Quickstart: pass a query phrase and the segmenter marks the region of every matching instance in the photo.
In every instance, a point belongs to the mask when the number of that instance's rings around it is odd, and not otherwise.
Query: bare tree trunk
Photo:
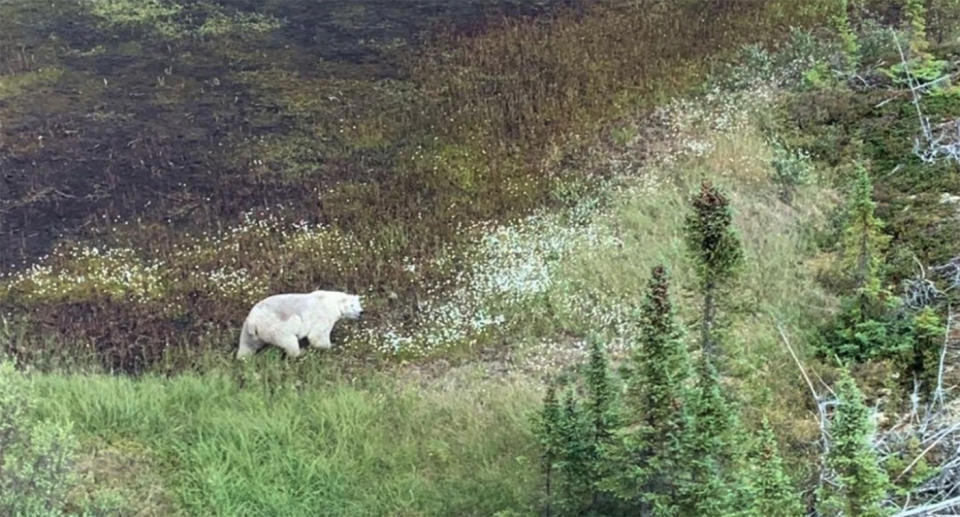
[[[545,488],[546,496],[545,513],[545,517],[552,517],[552,511],[551,504],[552,500],[551,495],[551,487],[552,467],[548,465],[546,468],[545,477]]]
[[[712,333],[715,321],[716,306],[715,301],[715,292],[716,288],[714,282],[708,282],[705,288],[705,292],[703,312],[703,318],[701,328],[701,340],[703,351],[710,359],[716,359],[716,352]]]

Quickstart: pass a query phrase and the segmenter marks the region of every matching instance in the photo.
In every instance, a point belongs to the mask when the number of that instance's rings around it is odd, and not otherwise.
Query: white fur
[[[267,297],[254,305],[244,322],[241,332],[237,354],[237,359],[243,359],[257,351],[265,345],[271,344],[282,348],[289,357],[298,357],[301,353],[298,340],[306,338],[311,346],[326,349],[331,348],[330,333],[334,325],[342,318],[358,319],[363,311],[359,296],[335,291],[315,291],[310,293],[279,294]]]

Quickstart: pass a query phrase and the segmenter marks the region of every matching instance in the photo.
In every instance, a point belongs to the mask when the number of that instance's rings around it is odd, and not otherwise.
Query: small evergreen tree
[[[591,477],[592,474],[590,424],[572,388],[565,395],[558,429],[557,498],[558,515],[580,515],[587,506],[593,490],[594,481]]]
[[[862,164],[857,164],[857,175],[848,203],[846,221],[842,241],[844,267],[850,272],[852,282],[863,305],[862,309],[866,315],[867,305],[874,303],[882,295],[881,282],[881,259],[884,247],[889,243],[890,238],[882,233],[883,223],[875,214],[876,204],[873,200],[873,185],[868,172]]]
[[[891,485],[885,473],[880,467],[877,455],[872,446],[874,428],[862,394],[849,374],[844,371],[837,388],[838,402],[830,430],[832,444],[827,459],[827,466],[836,477],[834,487],[823,486],[819,495],[821,514],[869,517],[881,517],[890,513],[882,506]]]
[[[942,44],[946,38],[955,32],[960,14],[960,0],[933,0],[930,2],[929,17],[931,31],[937,43]]]
[[[560,445],[561,409],[557,399],[555,384],[549,383],[542,408],[537,415],[534,428],[541,450],[541,462],[544,479],[545,511],[545,517],[552,517],[553,485],[554,467],[560,452]]]
[[[837,354],[840,359],[858,361],[887,353],[899,346],[898,332],[892,322],[888,321],[885,301],[889,294],[883,289],[881,281],[882,253],[890,238],[882,233],[883,222],[875,216],[875,203],[873,199],[873,187],[868,173],[864,167],[858,164],[857,177],[850,193],[841,243],[841,265],[846,273],[853,295],[842,299],[842,309],[835,327],[830,335],[827,354]]]
[[[752,503],[748,512],[751,516],[762,517],[796,517],[804,514],[801,498],[792,481],[785,471],[782,459],[777,448],[776,438],[765,417],[761,424],[757,442],[751,457],[752,468],[751,493]]]
[[[607,441],[611,435],[616,419],[614,412],[615,395],[613,381],[610,374],[608,360],[602,342],[594,336],[591,340],[591,349],[590,358],[586,372],[586,385],[588,396],[588,409],[594,432],[594,442],[601,443]]]
[[[600,501],[600,491],[595,483],[604,477],[609,469],[607,455],[616,420],[614,409],[615,398],[614,387],[610,374],[608,360],[601,342],[595,335],[591,340],[591,353],[586,372],[587,404],[587,409],[591,425],[590,447],[588,452],[590,465],[592,485],[591,505],[595,510]]]
[[[681,339],[669,294],[669,277],[664,266],[656,266],[653,270],[640,316],[640,330],[635,338],[631,362],[633,373],[629,380],[627,395],[624,402],[626,427],[622,432],[618,458],[621,465],[612,481],[620,497],[640,507],[642,515],[670,516],[679,514],[679,488],[686,471],[682,458],[684,434],[689,426],[686,383],[690,374],[687,348]]]
[[[903,0],[903,12],[904,20],[908,26],[910,37],[909,47],[913,58],[922,59],[926,57],[929,44],[927,40],[926,27],[926,8],[924,0]]]
[[[714,340],[713,331],[716,320],[716,299],[718,291],[733,279],[743,260],[743,251],[738,237],[732,226],[732,212],[726,196],[718,189],[705,180],[698,195],[693,198],[692,203],[693,212],[686,219],[685,232],[689,251],[695,261],[700,281],[700,287],[704,299],[701,326],[701,345],[705,353],[714,357],[717,352]]]
[[[859,65],[860,44],[850,21],[849,14],[849,4],[848,0],[836,0],[836,11],[832,19],[833,28],[837,33],[840,39],[844,64],[844,72],[851,75],[855,73]]]
[[[718,374],[708,357],[702,356],[698,365],[696,384],[692,398],[693,424],[691,431],[686,435],[685,461],[691,468],[690,480],[684,490],[686,510],[683,515],[714,516],[725,516],[747,507],[746,494],[749,487],[743,468],[744,446],[748,441],[734,409],[730,405],[722,391]]]
[[[931,307],[926,307],[913,318],[910,345],[903,360],[907,367],[907,379],[920,383],[921,390],[924,395],[930,395],[935,385],[938,372],[940,353],[945,330],[943,323],[939,315]]]

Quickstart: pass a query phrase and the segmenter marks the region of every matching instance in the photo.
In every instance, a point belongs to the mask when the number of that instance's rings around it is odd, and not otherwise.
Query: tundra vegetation
[[[959,511],[960,257],[960,89],[954,85],[960,51],[960,5],[954,0],[543,1],[373,2],[110,0],[42,3],[12,0],[0,9],[0,515],[607,515],[905,515]],[[240,325],[251,304],[271,293],[340,290],[363,295],[367,321],[335,327],[332,348],[289,361],[271,348],[243,363],[233,361]]]

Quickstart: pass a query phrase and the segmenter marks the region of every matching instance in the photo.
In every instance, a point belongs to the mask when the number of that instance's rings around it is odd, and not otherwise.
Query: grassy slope
[[[120,480],[103,473],[97,482],[123,491],[140,514],[164,515],[176,509],[187,515],[491,515],[500,510],[530,508],[536,474],[531,440],[525,415],[535,393],[529,384],[518,382],[487,382],[464,378],[459,384],[416,387],[385,375],[374,375],[354,384],[309,360],[290,367],[269,360],[233,377],[222,373],[166,378],[148,376],[138,380],[103,376],[34,376],[31,391],[41,400],[40,417],[71,418],[78,433],[89,441],[89,449],[112,450],[136,457],[136,450],[150,458]],[[159,473],[163,488],[151,503],[144,499],[150,488],[137,484],[140,477]]]
[[[433,382],[406,376],[399,367],[350,379],[315,355],[288,366],[269,353],[242,372],[216,358],[205,373],[165,378],[148,375],[137,381],[98,375],[38,375],[29,377],[43,418],[72,420],[87,450],[80,464],[101,483],[121,491],[143,514],[236,515],[281,514],[366,515],[491,515],[501,510],[533,514],[537,483],[535,452],[525,416],[538,397],[538,385],[528,376],[490,379],[457,371],[442,371]],[[828,313],[833,301],[815,281],[819,269],[811,258],[810,235],[824,222],[837,196],[827,188],[854,154],[850,136],[865,138],[869,157],[882,167],[904,159],[913,127],[906,104],[891,103],[883,110],[870,109],[880,100],[847,92],[817,91],[795,97],[793,107],[778,113],[777,129],[821,159],[815,184],[800,190],[791,206],[780,202],[770,178],[768,146],[750,124],[732,124],[718,131],[716,121],[731,115],[726,108],[697,104],[705,112],[691,117],[689,104],[666,116],[668,129],[653,139],[643,131],[649,120],[637,117],[615,128],[618,144],[591,157],[595,166],[615,171],[616,179],[596,198],[598,209],[545,215],[554,224],[517,233],[524,239],[581,233],[613,239],[574,238],[542,262],[551,280],[530,295],[509,301],[491,300],[492,307],[508,316],[501,339],[513,356],[506,366],[538,376],[582,355],[582,337],[593,330],[617,338],[630,336],[631,316],[651,266],[662,261],[672,268],[683,317],[692,323],[696,311],[691,272],[683,252],[680,230],[689,193],[701,178],[714,179],[730,191],[748,258],[742,284],[730,310],[728,359],[750,422],[767,414],[794,465],[806,458],[815,429],[796,369],[780,344],[775,320],[797,341]],[[877,182],[882,205],[900,248],[919,253],[925,262],[935,263],[954,251],[943,246],[953,227],[933,208],[939,201],[923,192],[955,189],[956,174],[928,175],[912,162],[906,174]],[[102,464],[121,458],[126,476],[111,475]],[[895,117],[898,130],[879,134],[873,125]],[[900,262],[893,256],[894,276],[908,273],[908,255]],[[641,148],[657,159],[637,170]],[[518,249],[555,250],[527,242]],[[904,201],[907,195],[919,193],[921,199]],[[953,111],[951,102],[936,113]]]
[[[801,190],[791,207],[779,201],[770,179],[767,147],[745,114],[730,113],[729,108],[704,104],[696,121],[683,109],[666,110],[661,119],[673,139],[638,139],[602,151],[593,158],[605,167],[624,162],[642,146],[657,146],[656,159],[639,169],[629,167],[599,192],[594,209],[550,214],[549,231],[520,231],[519,249],[538,249],[523,262],[540,259],[550,280],[535,295],[508,301],[490,300],[490,307],[507,315],[504,338],[514,354],[505,367],[522,373],[488,378],[480,374],[488,364],[439,371],[433,380],[407,375],[403,366],[349,377],[320,354],[310,354],[303,362],[285,363],[274,353],[261,354],[243,370],[214,358],[204,373],[163,377],[148,375],[137,380],[98,375],[31,375],[39,418],[71,420],[87,451],[81,462],[92,476],[84,486],[111,486],[144,515],[168,514],[176,510],[186,515],[345,515],[492,515],[499,511],[534,513],[538,483],[536,451],[526,419],[539,398],[539,376],[573,362],[582,351],[581,338],[589,332],[607,333],[611,338],[628,338],[650,266],[661,261],[672,268],[685,319],[692,322],[697,307],[687,295],[694,285],[680,235],[688,195],[701,178],[711,178],[730,190],[749,261],[729,329],[735,338],[726,353],[741,382],[740,392],[749,407],[748,421],[767,413],[786,442],[798,446],[809,441],[812,432],[792,364],[779,343],[772,317],[782,320],[789,334],[799,335],[829,301],[820,291],[806,265],[806,228],[817,225],[831,193],[817,186]],[[102,465],[119,458],[125,462],[122,476],[112,475]],[[560,235],[570,239],[555,256],[545,242]],[[724,130],[713,129],[715,120],[735,115],[739,121]],[[795,462],[808,452],[802,446],[788,451]],[[627,125],[650,122],[631,119]]]

